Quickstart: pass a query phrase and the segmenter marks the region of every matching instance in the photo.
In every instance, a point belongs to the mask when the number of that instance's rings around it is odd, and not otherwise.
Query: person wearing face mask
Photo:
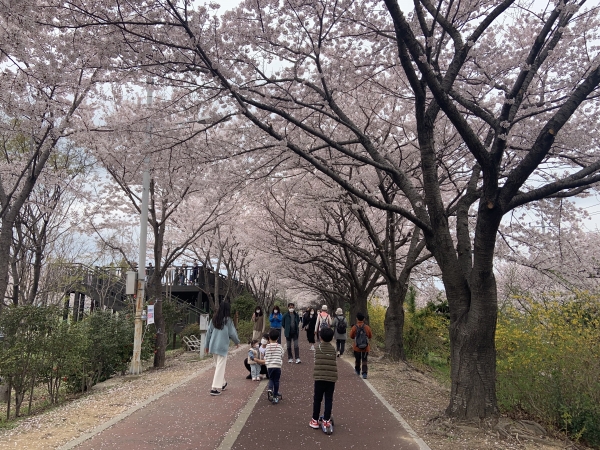
[[[311,346],[310,350],[314,351],[315,335],[315,330],[317,318],[314,308],[310,308],[305,314],[303,318],[303,322],[302,329],[306,331],[307,335],[307,339]]]
[[[282,327],[284,330],[286,340],[288,356],[288,363],[293,363],[294,361],[291,348],[293,342],[296,365],[302,362],[299,357],[299,347],[298,340],[300,328],[300,315],[295,311],[295,307],[294,303],[288,303],[288,312],[283,315],[282,322]]]
[[[256,340],[260,339],[261,335],[263,334],[264,324],[264,317],[262,309],[260,306],[257,306],[253,314],[251,319],[253,323],[253,334],[252,339],[256,339]]]
[[[265,355],[266,347],[268,343],[268,334],[264,333],[262,336],[260,341],[260,345],[258,348],[259,355],[258,359],[254,358],[256,363],[260,364],[260,371],[261,379],[265,377],[268,379],[268,371],[266,366]],[[247,357],[244,360],[244,364],[249,373],[246,379],[252,379],[251,372],[251,368]]]
[[[272,313],[269,315],[270,327],[272,329],[276,329],[280,331],[277,341],[278,344],[281,344],[281,337],[282,317],[283,317],[278,306],[274,306]]]

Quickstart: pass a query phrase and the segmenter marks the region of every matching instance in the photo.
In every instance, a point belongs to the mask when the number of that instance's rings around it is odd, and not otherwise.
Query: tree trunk
[[[495,334],[497,314],[497,310],[493,308],[479,308],[481,302],[478,298],[472,298],[472,307],[470,311],[457,320],[451,322],[450,329],[451,359],[451,399],[446,414],[452,417],[464,420],[498,416],[496,393],[496,363]],[[487,295],[496,297],[496,290],[488,290]]]
[[[403,305],[407,290],[407,284],[404,284],[399,281],[389,281],[387,284],[389,299],[389,305],[386,311],[384,324],[385,334],[385,352],[388,357],[393,360],[406,360],[403,343],[403,332],[405,316],[404,306]]]
[[[4,299],[9,283],[9,278],[10,250],[12,239],[12,224],[3,224],[0,233],[0,312],[4,305]]]
[[[448,300],[451,307],[450,337],[451,353],[451,394],[450,403],[446,411],[449,416],[461,420],[468,420],[495,417],[499,414],[496,395],[496,361],[495,334],[498,308],[497,301],[497,289],[493,267],[496,234],[501,218],[497,211],[480,206],[478,221],[475,232],[471,273],[459,275],[462,271],[457,271],[451,276],[444,279]]]
[[[41,270],[43,258],[43,247],[38,245],[35,250],[35,255],[33,265],[33,276],[32,285],[30,290],[28,294],[27,304],[31,305],[34,304],[38,291],[39,287],[39,283],[41,275]]]
[[[163,304],[162,293],[162,286],[159,271],[155,269],[155,274],[151,277],[149,285],[149,298],[154,301],[155,325],[156,331],[155,352],[153,366],[156,368],[160,368],[164,367],[166,358],[167,337],[166,332],[166,324],[162,308]]]
[[[356,314],[359,312],[365,315],[365,320],[368,324],[368,307],[367,309],[368,302],[368,298],[369,292],[358,292],[356,295],[356,301],[350,305],[350,310],[349,323],[353,325],[356,321]]]

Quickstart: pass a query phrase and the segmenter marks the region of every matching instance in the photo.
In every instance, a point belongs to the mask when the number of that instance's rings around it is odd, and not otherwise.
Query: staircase
[[[93,267],[78,263],[58,264],[51,267],[51,277],[54,281],[56,290],[65,294],[80,293],[92,299],[93,308],[110,309],[114,311],[122,310],[133,305],[132,299],[125,294],[126,289],[126,270],[120,267]],[[185,322],[179,325],[182,327],[189,323],[198,323],[200,315],[206,312],[191,304],[176,297],[171,297],[185,312]]]

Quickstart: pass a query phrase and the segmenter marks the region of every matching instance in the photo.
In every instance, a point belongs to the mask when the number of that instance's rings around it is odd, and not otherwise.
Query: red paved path
[[[79,445],[76,449],[126,449],[136,450],[171,449],[186,450],[199,449],[214,450],[218,448],[257,388],[261,395],[232,447],[224,442],[221,449],[288,450],[311,448],[352,449],[390,449],[419,450],[419,447],[390,411],[379,401],[362,379],[355,375],[352,365],[338,358],[339,378],[334,395],[333,416],[335,420],[334,434],[330,436],[308,427],[312,411],[312,381],[313,356],[307,344],[301,343],[301,364],[288,364],[285,357],[281,381],[282,402],[275,406],[266,400],[266,380],[259,383],[245,379],[247,372],[242,364],[247,352],[243,349],[230,357],[226,371],[228,387],[218,398],[209,395],[214,369],[209,369],[188,382]]]

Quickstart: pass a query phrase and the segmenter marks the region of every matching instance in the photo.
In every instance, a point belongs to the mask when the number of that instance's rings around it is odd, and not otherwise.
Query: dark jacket
[[[336,349],[328,342],[322,342],[315,345],[315,359],[313,375],[315,381],[323,381],[336,382],[338,377],[337,366]]]
[[[300,326],[300,318],[297,312],[295,311],[292,313],[286,312],[283,316],[281,324],[284,329],[284,333],[285,337],[289,339],[291,337],[290,332],[292,323],[295,323],[295,329],[296,331],[295,336],[299,336]]]
[[[304,317],[303,318],[303,326],[309,333],[314,334],[317,319],[317,315],[315,314],[314,313],[312,318],[310,317],[310,313],[306,313]]]
[[[356,352],[369,352],[370,350],[370,342],[372,338],[372,332],[369,326],[365,324],[364,325],[364,321],[358,321],[352,328],[350,333],[350,337],[351,339],[355,339],[356,335],[356,329],[357,325],[360,326],[364,326],[365,332],[369,340],[369,344],[368,344],[366,349],[359,349],[355,344],[355,342],[353,342],[353,350]]]

